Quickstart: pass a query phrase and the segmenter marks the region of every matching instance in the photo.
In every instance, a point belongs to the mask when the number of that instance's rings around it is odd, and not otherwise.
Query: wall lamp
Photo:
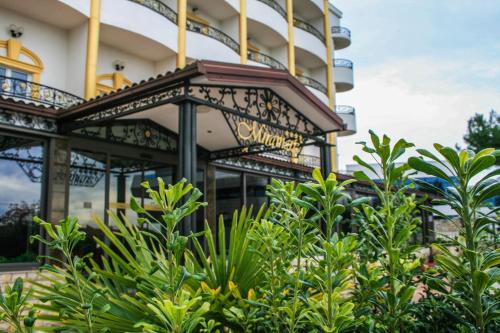
[[[9,24],[8,30],[12,38],[18,38],[22,36],[24,32],[24,28],[20,26],[17,26],[13,24],[11,24],[10,26]]]
[[[115,60],[113,63],[113,67],[114,67],[116,71],[120,71],[124,70],[125,66],[125,62],[121,60]]]

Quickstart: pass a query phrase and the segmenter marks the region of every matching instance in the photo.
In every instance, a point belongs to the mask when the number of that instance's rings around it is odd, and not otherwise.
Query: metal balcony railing
[[[144,6],[152,10],[165,17],[175,24],[177,24],[177,13],[172,9],[164,3],[159,0],[128,0],[133,2]]]
[[[297,164],[313,168],[320,167],[321,161],[319,156],[304,154],[299,154],[296,158],[292,158],[290,154],[282,151],[277,151],[275,152],[269,152],[261,153],[260,155],[268,158],[280,161]]]
[[[345,59],[334,59],[334,67],[339,67],[348,68],[352,69],[353,67],[353,62],[349,60]]]
[[[279,3],[274,0],[257,0],[267,5],[272,8],[276,11],[286,20],[287,20],[287,15],[286,11]]]
[[[286,66],[274,58],[265,54],[255,51],[249,50],[248,53],[248,59],[268,66],[275,69],[286,70]]]
[[[335,107],[335,112],[341,114],[354,114],[355,112],[355,108],[351,106],[345,105],[338,105],[336,106]]]
[[[309,23],[304,21],[297,18],[294,18],[294,26],[301,29],[306,31],[312,34],[322,41],[323,43],[325,42],[325,38],[323,34],[317,29],[312,25]]]
[[[298,157],[298,164],[313,168],[319,168],[321,165],[321,160],[319,156],[312,155],[300,154]]]
[[[237,53],[241,52],[240,51],[240,47],[238,42],[237,42],[231,37],[225,33],[213,27],[196,22],[188,19],[187,22],[187,29],[191,31],[199,33],[207,36],[219,41],[232,49]]]
[[[305,85],[311,87],[324,93],[325,94],[327,94],[327,87],[320,82],[312,78],[304,76],[298,75],[297,74],[297,78]]]
[[[334,26],[332,27],[331,28],[331,33],[334,34],[340,34],[345,36],[349,38],[351,38],[351,31],[347,28],[338,26]]]
[[[84,99],[70,93],[48,86],[36,83],[30,81],[17,79],[4,76],[0,76],[0,95],[12,98],[12,99],[30,102],[34,103],[36,105],[42,105],[47,107],[60,108],[68,108],[84,101]]]

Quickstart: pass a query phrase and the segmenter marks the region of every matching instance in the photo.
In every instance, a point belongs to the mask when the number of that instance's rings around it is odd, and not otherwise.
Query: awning
[[[275,150],[290,150],[309,144],[324,143],[324,134],[344,130],[343,121],[299,81],[286,71],[251,66],[208,61],[198,61],[180,70],[165,74],[97,98],[82,103],[62,112],[59,116],[61,128],[66,132],[86,127],[98,126],[119,119],[148,119],[173,132],[178,133],[180,103],[187,100],[196,104],[196,128],[197,144],[218,157],[229,157],[237,154]]]

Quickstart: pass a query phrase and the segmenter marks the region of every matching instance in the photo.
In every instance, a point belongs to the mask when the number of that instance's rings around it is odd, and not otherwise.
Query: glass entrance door
[[[129,159],[121,157],[112,156],[110,160],[110,179],[109,208],[114,211],[119,215],[123,214],[129,222],[137,223],[137,214],[130,209],[130,200],[133,195],[152,215],[158,214],[158,210],[141,185],[144,181],[148,181],[153,189],[158,189],[158,178],[162,178],[166,184],[172,184],[175,180],[175,166],[166,164],[149,161]]]

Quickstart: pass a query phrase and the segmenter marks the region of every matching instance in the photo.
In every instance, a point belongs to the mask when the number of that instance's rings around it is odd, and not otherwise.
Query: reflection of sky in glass
[[[92,216],[95,214],[102,219],[105,211],[105,176],[93,187],[75,186],[70,186],[69,203],[68,211],[70,215],[79,217],[79,221],[81,225],[95,225]],[[85,204],[90,204],[89,208],[85,208]]]
[[[19,203],[23,201],[27,202],[28,204],[39,203],[41,192],[41,184],[39,183],[32,182],[22,170],[16,161],[0,159],[0,213],[3,214],[8,208],[10,204]]]

